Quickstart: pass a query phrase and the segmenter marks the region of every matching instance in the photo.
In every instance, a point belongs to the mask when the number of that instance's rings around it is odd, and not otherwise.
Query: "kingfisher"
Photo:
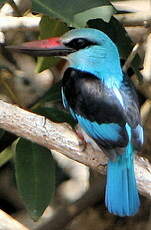
[[[134,170],[134,158],[136,151],[139,151],[143,143],[143,130],[141,123],[137,94],[131,81],[123,71],[121,67],[119,54],[116,46],[110,38],[106,34],[99,30],[90,28],[82,28],[70,30],[61,37],[50,38],[43,40],[35,41],[24,43],[20,46],[9,47],[19,52],[40,56],[58,56],[67,60],[68,64],[64,72],[62,82],[62,100],[65,107],[71,114],[78,123],[82,131],[88,136],[87,141],[92,141],[106,153],[109,159],[107,167],[107,177],[105,193],[105,203],[109,212],[120,216],[131,216],[136,214],[139,210],[140,202],[136,182]]]

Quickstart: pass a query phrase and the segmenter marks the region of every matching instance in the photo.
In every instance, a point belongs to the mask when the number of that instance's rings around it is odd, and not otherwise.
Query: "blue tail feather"
[[[117,157],[116,161],[109,161],[107,171],[107,175],[106,194],[105,199],[106,205],[109,211],[110,212],[117,215],[122,216],[130,216],[134,215],[138,211],[140,204],[136,183],[134,171],[133,156],[133,151],[132,146],[130,143],[125,150],[125,152]]]

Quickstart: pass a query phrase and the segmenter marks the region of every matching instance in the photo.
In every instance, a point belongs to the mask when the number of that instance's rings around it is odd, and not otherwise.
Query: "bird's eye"
[[[88,41],[84,39],[80,38],[78,40],[77,38],[74,42],[76,46],[77,47],[79,48],[77,49],[81,49],[86,47],[87,45],[88,47]]]
[[[94,42],[92,42],[83,38],[77,38],[75,39],[74,39],[67,43],[65,45],[76,50],[82,49],[89,46],[94,45]]]

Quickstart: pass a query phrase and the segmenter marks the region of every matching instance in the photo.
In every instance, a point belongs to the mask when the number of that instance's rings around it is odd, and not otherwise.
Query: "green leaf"
[[[40,35],[39,39],[44,39],[46,38],[60,36],[65,33],[68,29],[66,25],[62,22],[60,20],[51,18],[47,16],[43,16],[40,23]],[[46,69],[51,67],[56,64],[59,60],[59,58],[51,57],[38,57],[37,65],[36,68],[36,72],[40,72]],[[51,29],[48,29],[49,28]]]
[[[72,127],[74,127],[76,123],[75,121],[70,114],[66,112],[53,107],[54,108],[50,107],[49,108],[47,107],[43,107],[39,108],[33,111],[48,118],[54,122],[65,122],[69,123]]]
[[[38,108],[43,106],[46,102],[51,102],[55,103],[53,102],[57,103],[56,102],[60,103],[62,102],[61,91],[61,81],[58,82],[52,86],[40,100],[31,108],[32,110],[33,111]]]
[[[50,16],[56,18],[58,18],[62,20],[68,24],[79,28],[80,24],[74,20],[74,17],[75,15],[94,8],[99,7],[106,5],[111,5],[111,3],[107,0],[87,0],[83,1],[79,0],[50,0],[32,0],[33,5],[32,5],[34,11],[49,15]]]
[[[16,148],[15,164],[16,170],[16,179],[19,192],[31,217],[35,221],[39,219],[50,202],[54,193],[55,181],[55,172],[54,161],[50,151],[43,147],[22,138],[18,142]]]
[[[62,101],[61,96],[61,81],[57,83],[52,86],[42,98],[39,102],[40,104],[45,102],[60,101],[60,102]]]
[[[6,0],[0,0],[0,5],[6,2]]]
[[[111,17],[115,12],[114,8],[110,5],[106,6],[104,6],[90,9],[83,12],[75,15],[74,18],[75,23],[77,23],[82,27],[84,27],[85,26],[87,21],[91,19],[95,19],[100,18],[107,22],[109,22],[109,21]]]
[[[102,31],[108,35],[117,46],[119,51],[120,55],[121,58],[125,59],[128,57],[132,50],[134,45],[133,44],[131,40],[123,26],[122,26],[118,20],[113,17],[112,17],[109,23],[103,21],[103,20],[99,19],[89,20],[88,23],[87,21],[88,27],[97,29]],[[141,73],[139,71],[139,67],[141,63],[141,60],[139,56],[137,54],[131,65],[134,71],[137,75],[140,80],[142,79]]]
[[[11,147],[10,146],[8,147],[0,153],[0,167],[4,165],[6,163],[11,159],[12,159],[13,156],[13,152]]]

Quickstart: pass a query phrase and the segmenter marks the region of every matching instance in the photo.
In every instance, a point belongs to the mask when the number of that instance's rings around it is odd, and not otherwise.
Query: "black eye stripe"
[[[76,38],[67,43],[65,43],[66,46],[72,48],[76,50],[82,49],[89,46],[93,45],[97,44],[96,43],[83,38]]]

